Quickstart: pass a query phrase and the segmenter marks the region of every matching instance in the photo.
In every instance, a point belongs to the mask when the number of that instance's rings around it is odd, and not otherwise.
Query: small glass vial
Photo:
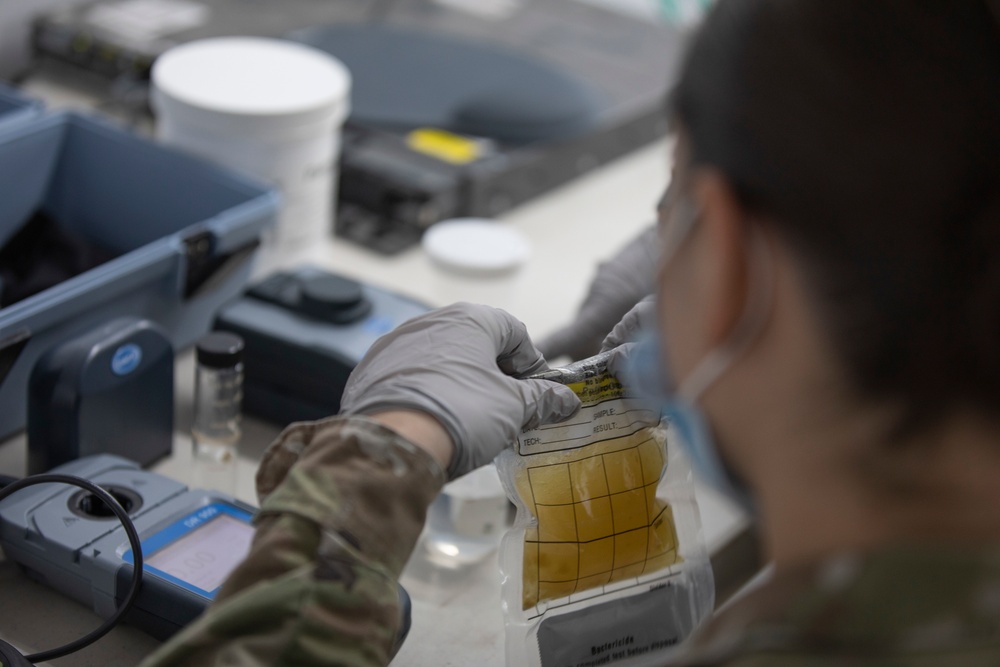
[[[243,390],[243,340],[237,335],[226,332],[213,332],[203,337],[196,345],[196,379],[194,401],[194,417],[192,429],[194,476],[196,486],[234,494],[237,480],[237,447],[241,434],[241,409]]]

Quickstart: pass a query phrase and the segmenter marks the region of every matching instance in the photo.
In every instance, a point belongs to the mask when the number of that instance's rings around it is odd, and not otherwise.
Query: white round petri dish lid
[[[482,275],[493,275],[509,272],[519,267],[527,261],[531,254],[530,243],[523,233],[502,223],[479,218],[463,218],[443,221],[432,226],[423,235],[422,246],[429,256],[442,267],[459,273]]]

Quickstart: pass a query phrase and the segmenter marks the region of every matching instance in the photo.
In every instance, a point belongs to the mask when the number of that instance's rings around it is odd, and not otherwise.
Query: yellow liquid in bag
[[[566,449],[532,455],[515,476],[515,489],[535,521],[525,531],[524,542],[522,601],[524,610],[542,602],[568,596],[654,572],[680,562],[672,508],[655,494],[665,468],[665,433],[657,424],[649,425],[648,409],[643,420],[616,400],[623,398],[621,385],[608,375],[569,385],[586,401],[580,416],[569,421],[579,422],[589,414],[601,416],[593,422],[579,423],[561,431],[551,428],[538,430],[566,438]],[[596,413],[595,406],[618,406],[610,409]],[[576,438],[585,444],[573,448]],[[584,437],[570,437],[584,432]]]

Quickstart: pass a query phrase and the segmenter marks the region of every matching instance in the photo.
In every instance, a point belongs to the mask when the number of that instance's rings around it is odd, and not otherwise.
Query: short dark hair
[[[1000,12],[986,0],[720,0],[692,44],[671,99],[672,111],[691,143],[691,166],[714,166],[726,174],[746,208],[764,217],[802,258],[808,285],[835,350],[844,361],[852,384],[866,397],[890,399],[904,406],[906,425],[924,424],[962,406],[996,417],[1000,401]]]

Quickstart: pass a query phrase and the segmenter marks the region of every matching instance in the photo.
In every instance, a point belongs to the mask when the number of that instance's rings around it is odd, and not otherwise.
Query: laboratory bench
[[[491,278],[454,274],[436,265],[417,247],[390,258],[337,239],[276,259],[273,268],[285,268],[308,262],[360,281],[397,291],[436,306],[467,300],[503,308],[522,320],[536,339],[570,321],[582,300],[598,263],[607,259],[654,220],[653,207],[667,181],[669,162],[667,142],[661,140],[508,213],[500,219],[524,233],[533,245],[530,259],[517,270]],[[412,629],[393,665],[413,667],[469,666],[498,667],[504,664],[504,630],[500,596],[500,573],[495,555],[474,565],[446,570],[426,561],[419,547],[402,578],[413,600]],[[0,586],[4,599],[0,607],[0,636],[29,653],[69,642],[98,625],[100,619],[86,607],[25,578],[11,562],[0,562]],[[174,454],[154,465],[153,470],[190,484],[191,441],[189,435],[194,374],[193,355],[188,351],[177,356]],[[134,665],[159,644],[156,640],[135,629],[122,625],[87,649],[52,662],[61,666]],[[728,542],[745,528],[746,520],[735,507],[710,490],[699,486],[697,493],[706,541],[710,551]],[[239,449],[237,497],[255,503],[253,480],[257,459],[280,429],[247,416]],[[0,473],[24,475],[26,448],[23,434],[0,444]],[[49,90],[34,91],[46,97],[51,108],[61,106]]]

